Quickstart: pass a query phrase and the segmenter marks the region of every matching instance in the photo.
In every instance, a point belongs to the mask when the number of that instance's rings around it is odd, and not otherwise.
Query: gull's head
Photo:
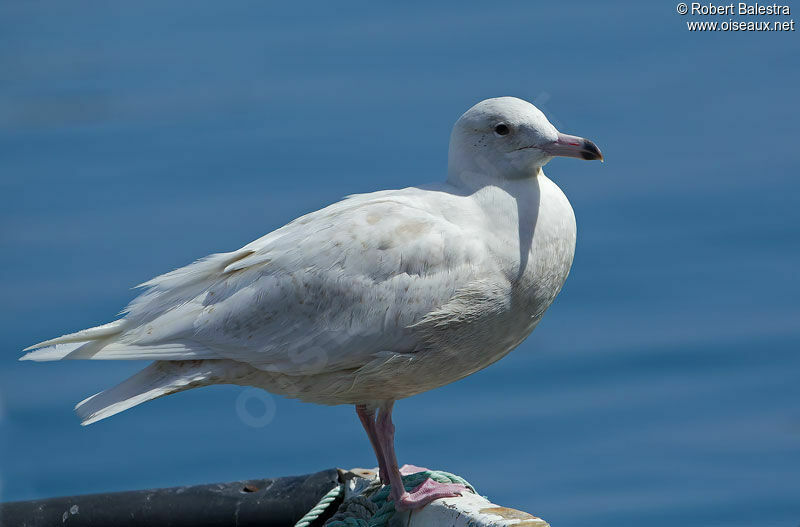
[[[560,133],[547,119],[541,111],[529,102],[513,97],[501,97],[481,101],[463,114],[455,124],[451,135],[449,155],[449,171],[452,176],[465,176],[470,172],[496,179],[517,179],[535,175],[542,166],[557,156],[573,157],[588,160],[603,160],[601,152],[593,142],[584,138]]]

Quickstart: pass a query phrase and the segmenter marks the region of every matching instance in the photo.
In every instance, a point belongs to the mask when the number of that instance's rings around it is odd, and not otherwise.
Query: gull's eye
[[[500,124],[496,125],[494,129],[495,133],[502,136],[509,134],[510,130],[508,126],[504,124]]]

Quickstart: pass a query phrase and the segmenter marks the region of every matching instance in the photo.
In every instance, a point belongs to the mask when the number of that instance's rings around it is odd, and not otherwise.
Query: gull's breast
[[[567,278],[573,261],[576,239],[576,223],[573,210],[567,198],[557,185],[542,174],[539,177],[540,200],[527,261],[516,286],[528,305],[529,315],[538,320],[559,293]]]

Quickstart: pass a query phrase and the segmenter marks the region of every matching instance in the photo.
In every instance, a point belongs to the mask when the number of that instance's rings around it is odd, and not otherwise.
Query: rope
[[[324,495],[317,504],[296,523],[294,527],[307,527],[327,510],[328,506],[344,493],[344,489],[343,485],[337,485]]]
[[[326,522],[325,527],[334,526],[361,527],[367,524],[377,511],[378,507],[370,498],[365,495],[357,495],[349,498],[342,504],[334,515]]]
[[[325,527],[386,527],[396,511],[394,503],[389,500],[391,489],[390,485],[379,487],[377,491],[373,492],[369,498],[365,495],[354,496],[345,500],[335,515],[326,522]],[[424,471],[401,477],[406,491],[411,491],[429,478],[440,483],[455,483],[463,485],[475,493],[474,487],[461,477],[444,471]],[[307,527],[309,523],[321,515],[333,499],[328,500],[325,506],[320,507],[327,495],[294,527]],[[319,510],[312,518],[312,511]],[[305,524],[301,522],[311,517]]]
[[[407,475],[402,477],[403,485],[406,491],[411,491],[429,478],[439,483],[457,483],[465,486],[473,492],[475,492],[474,487],[464,479],[456,475],[442,471],[425,471]],[[372,496],[372,501],[382,506],[379,509],[366,525],[369,527],[381,527],[386,526],[393,516],[396,511],[394,502],[388,500],[392,488],[388,485],[383,487]]]

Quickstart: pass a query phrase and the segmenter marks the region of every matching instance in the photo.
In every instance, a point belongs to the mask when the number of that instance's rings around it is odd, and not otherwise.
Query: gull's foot
[[[400,474],[404,476],[420,472],[428,471],[429,469],[412,465],[406,464],[399,468]],[[389,485],[390,481],[387,473],[383,470],[379,470],[379,476],[380,480],[383,485]]]
[[[422,467],[415,466],[415,465],[406,464],[399,468],[401,475],[408,475],[421,472],[429,471],[430,469]]]
[[[440,498],[461,496],[466,492],[471,492],[463,485],[451,483],[439,483],[429,478],[410,492],[403,492],[399,499],[394,500],[396,510],[415,510],[423,507],[435,500]],[[418,472],[416,469],[413,473]]]
[[[404,476],[421,472],[429,471],[431,469],[408,464],[406,464],[399,468],[399,470],[401,475]],[[389,485],[390,483],[388,476],[384,471],[379,471],[379,476],[381,483],[385,485]]]

